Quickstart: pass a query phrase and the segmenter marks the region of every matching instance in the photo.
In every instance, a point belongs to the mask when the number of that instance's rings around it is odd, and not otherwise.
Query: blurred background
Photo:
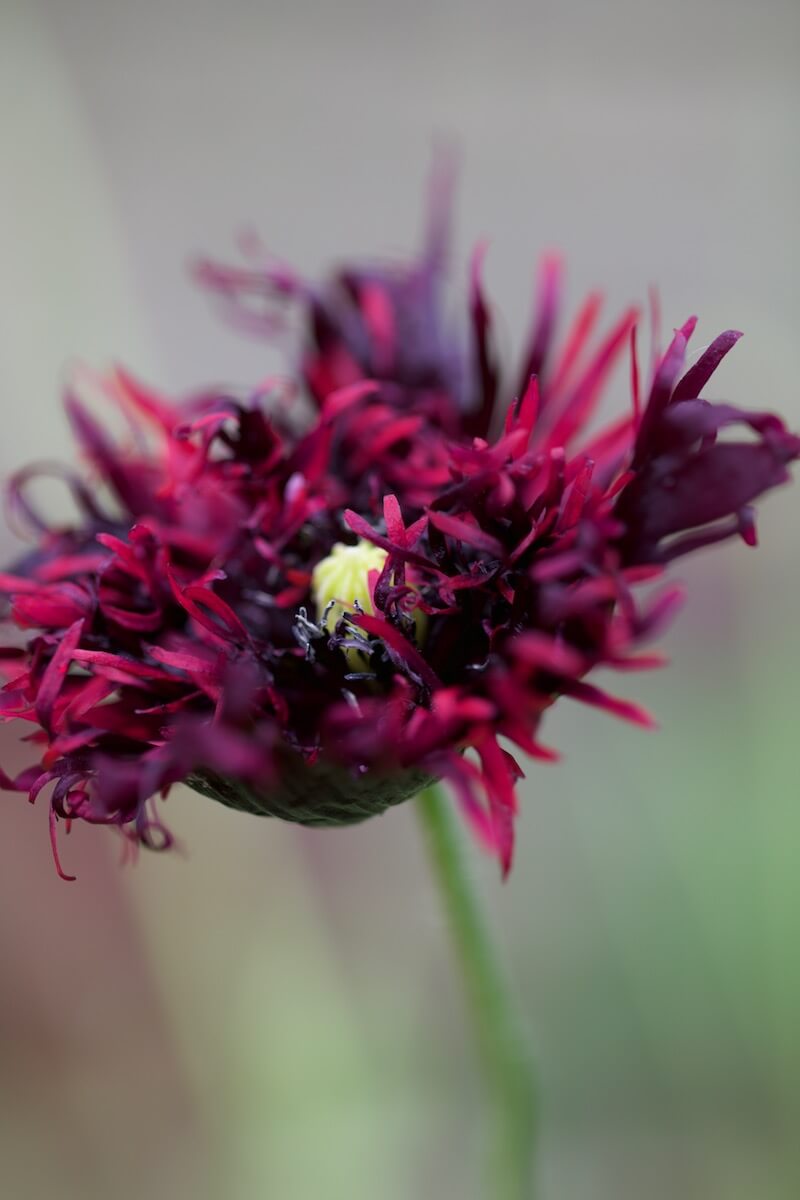
[[[316,275],[338,256],[410,250],[419,232],[424,184],[436,136],[456,141],[462,156],[455,280],[474,239],[489,234],[488,280],[511,347],[526,321],[535,259],[554,244],[567,252],[572,303],[598,282],[609,291],[609,315],[657,281],[668,327],[700,311],[699,345],[730,325],[748,333],[716,377],[716,395],[800,419],[797,387],[800,8],[791,0],[609,0],[468,0],[328,3],[189,0],[2,0],[0,7],[0,412],[0,468],[70,454],[58,394],[70,362],[126,363],[151,382],[179,392],[210,380],[253,384],[277,364],[271,351],[218,325],[185,268],[198,251],[231,257],[239,231],[255,227],[280,256]],[[59,883],[50,858],[45,810],[7,793],[0,800],[0,1193],[16,1200],[154,1200],[479,1199],[483,1099],[458,982],[411,805],[353,831],[311,833],[234,814],[187,793],[172,796],[166,814],[184,849],[121,869],[118,840],[101,830],[77,828],[62,852],[78,883]],[[666,673],[613,680],[615,689],[649,705],[663,727],[655,736],[561,705],[547,725],[548,740],[566,753],[561,766],[529,769],[515,873],[502,887],[491,864],[475,860],[535,1043],[542,1085],[541,1195],[556,1200],[795,1198],[800,1192],[800,814],[797,795],[799,495],[787,490],[762,505],[760,550],[731,545],[681,566],[692,600],[665,644],[674,664]],[[24,758],[5,729],[0,757],[7,768]],[[622,381],[609,405],[626,403]]]

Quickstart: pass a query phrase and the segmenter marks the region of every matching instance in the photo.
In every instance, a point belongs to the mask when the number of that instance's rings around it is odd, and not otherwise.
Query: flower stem
[[[492,1140],[487,1183],[487,1200],[530,1200],[533,1190],[533,1147],[536,1111],[534,1076],[527,1042],[466,860],[462,831],[451,801],[434,785],[420,793],[417,803],[429,850],[464,976],[486,1078],[491,1091]]]

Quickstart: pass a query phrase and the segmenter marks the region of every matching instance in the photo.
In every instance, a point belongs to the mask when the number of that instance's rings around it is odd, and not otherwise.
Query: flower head
[[[270,332],[288,309],[298,309],[305,329],[299,371],[316,411],[299,427],[281,386],[242,399],[218,390],[172,403],[118,370],[100,383],[105,398],[128,417],[132,438],[113,441],[74,390],[65,404],[93,480],[61,472],[82,513],[70,527],[51,527],[27,498],[34,467],[11,480],[10,507],[34,528],[35,548],[0,581],[14,638],[1,653],[6,682],[0,716],[30,722],[39,761],[2,785],[36,794],[49,784],[51,825],[76,819],[120,827],[133,841],[153,848],[170,842],[152,801],[179,781],[234,807],[316,825],[353,822],[407,798],[432,778],[448,779],[480,839],[510,868],[519,766],[509,747],[543,760],[556,757],[539,739],[542,716],[557,697],[568,697],[645,725],[647,714],[586,681],[593,667],[646,668],[659,660],[638,648],[669,619],[681,597],[674,585],[641,594],[676,556],[734,535],[754,544],[753,500],[785,479],[800,443],[775,416],[706,401],[700,394],[740,334],[724,332],[687,367],[694,317],[678,329],[641,387],[636,351],[637,311],[629,310],[598,340],[600,296],[591,295],[562,339],[556,340],[561,268],[552,256],[541,265],[536,313],[516,378],[501,371],[481,279],[482,251],[473,257],[463,337],[446,322],[443,295],[444,221],[438,207],[423,255],[405,267],[346,269],[319,290],[283,270],[202,267],[201,274],[246,325]],[[628,353],[631,364],[630,408],[598,433],[586,434],[612,369]]]

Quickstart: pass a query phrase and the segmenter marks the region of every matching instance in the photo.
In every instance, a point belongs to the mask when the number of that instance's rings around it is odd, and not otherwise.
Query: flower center
[[[387,552],[362,538],[355,545],[335,544],[328,556],[319,562],[313,570],[311,585],[318,621],[323,622],[328,632],[333,632],[341,618],[355,609],[356,605],[366,614],[375,615],[372,592],[376,581],[386,562]],[[425,628],[425,616],[421,610],[406,603],[402,606],[413,623],[412,635],[418,644],[423,640]],[[367,657],[356,649],[343,649],[354,670],[364,669]]]
[[[345,612],[352,612],[357,604],[363,612],[374,616],[374,607],[371,594],[370,575],[374,572],[380,573],[386,561],[387,551],[362,539],[356,545],[335,544],[330,554],[318,563],[312,574],[312,593],[315,600],[318,620],[323,622],[331,633]]]

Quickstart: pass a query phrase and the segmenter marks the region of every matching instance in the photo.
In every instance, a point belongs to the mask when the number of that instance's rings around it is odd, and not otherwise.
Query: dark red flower
[[[75,394],[66,398],[74,432],[93,473],[92,487],[68,471],[61,473],[83,515],[71,528],[50,527],[28,500],[31,467],[10,482],[11,510],[35,530],[35,550],[0,581],[16,636],[1,653],[7,683],[0,697],[0,716],[30,722],[38,764],[0,785],[37,794],[49,784],[53,849],[57,819],[118,825],[134,841],[154,848],[170,842],[152,802],[179,781],[234,807],[317,825],[356,821],[407,798],[432,778],[448,779],[481,839],[510,868],[519,766],[504,744],[539,759],[556,757],[538,740],[542,714],[561,695],[647,725],[647,714],[586,682],[592,667],[642,668],[660,661],[638,647],[661,628],[680,601],[679,588],[642,592],[677,555],[736,534],[754,543],[753,500],[786,478],[800,444],[777,417],[710,403],[699,395],[739,333],[724,332],[686,369],[693,318],[677,331],[640,396],[635,309],[595,340],[601,298],[591,295],[562,340],[555,340],[561,267],[550,257],[541,266],[536,314],[516,381],[501,372],[481,280],[481,251],[473,257],[465,328],[448,323],[443,302],[444,222],[438,214],[421,257],[407,266],[344,270],[319,290],[284,270],[202,267],[201,274],[246,325],[275,335],[280,316],[296,308],[304,326],[300,373],[317,411],[300,429],[281,389],[242,400],[217,391],[172,404],[119,370],[102,383],[107,399],[125,412],[134,432],[129,443],[111,440]],[[586,434],[612,369],[626,352],[631,355],[631,408],[598,434]]]

